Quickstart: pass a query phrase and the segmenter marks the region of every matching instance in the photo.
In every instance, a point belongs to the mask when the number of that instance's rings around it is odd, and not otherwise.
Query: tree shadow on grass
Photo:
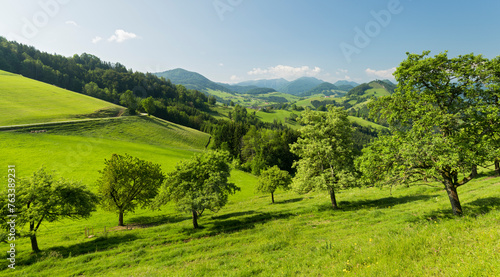
[[[182,129],[180,126],[167,122],[162,119],[149,117],[150,116],[142,116],[141,118],[146,120],[161,127],[168,129],[176,129],[180,130]]]
[[[24,265],[30,265],[35,263],[39,261],[45,257],[55,256],[63,258],[71,257],[108,250],[113,248],[121,244],[130,242],[138,239],[137,235],[131,234],[126,234],[124,235],[114,235],[106,237],[97,237],[96,239],[92,239],[85,242],[74,244],[66,247],[64,246],[57,246],[45,249],[44,249],[39,253],[30,255],[28,259],[21,262]]]
[[[486,214],[492,211],[493,210],[500,209],[500,197],[488,197],[484,198],[481,198],[464,204],[463,207],[464,213],[467,215],[477,215]]]
[[[275,204],[285,204],[299,202],[303,200],[304,199],[303,197],[299,197],[299,198],[290,199],[282,201],[275,201],[274,205]]]
[[[500,197],[488,197],[475,200],[471,202],[466,203],[462,203],[462,210],[464,216],[470,216],[475,217],[479,215],[487,214],[493,210],[500,209]],[[419,222],[417,221],[425,222],[429,222],[441,220],[448,220],[458,218],[453,213],[452,208],[450,204],[449,208],[439,209],[430,211],[422,216],[410,221],[413,222]]]
[[[255,214],[255,211],[249,210],[250,211],[238,212],[230,213],[218,216],[212,216],[211,218],[216,220],[227,219],[233,217],[244,216],[252,214]]]
[[[140,227],[141,228],[145,228],[152,227],[164,224],[172,223],[176,223],[182,221],[190,219],[190,217],[183,215],[160,215],[158,216],[139,216],[133,217],[129,219],[127,224],[129,224]]]
[[[214,219],[221,219],[225,218],[227,220],[217,220],[211,223],[207,223],[199,222],[201,226],[197,229],[189,228],[185,228],[181,231],[187,235],[192,235],[197,234],[201,229],[204,233],[203,236],[214,236],[223,233],[231,233],[254,228],[256,224],[261,224],[273,220],[289,218],[293,214],[289,213],[268,213],[266,212],[262,213],[258,213],[251,211],[248,212],[234,213],[228,215],[224,215],[220,217],[214,217]],[[236,219],[233,217],[241,216],[241,214],[247,215],[251,214],[250,216],[246,216],[240,217]]]
[[[346,211],[353,211],[362,209],[377,208],[383,208],[392,207],[400,204],[404,204],[412,202],[417,201],[427,200],[431,198],[437,197],[439,195],[414,195],[398,197],[387,197],[374,200],[343,201],[338,201],[339,210]],[[317,211],[323,211],[332,210],[332,206],[330,202],[325,204],[317,205]]]

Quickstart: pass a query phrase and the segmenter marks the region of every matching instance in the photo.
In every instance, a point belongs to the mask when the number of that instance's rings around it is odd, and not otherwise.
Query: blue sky
[[[290,80],[310,75],[327,81],[348,80],[359,82],[389,78],[394,70],[406,56],[406,52],[419,53],[429,49],[433,55],[448,49],[450,57],[469,53],[482,54],[489,59],[500,55],[500,1],[486,1],[362,0],[194,0],[134,1],[24,0],[0,0],[2,7],[0,11],[0,36],[34,46],[43,51],[69,56],[86,52],[97,56],[106,61],[121,63],[136,71],[158,72],[179,67],[200,73],[212,80],[231,83],[254,79],[284,78]]]

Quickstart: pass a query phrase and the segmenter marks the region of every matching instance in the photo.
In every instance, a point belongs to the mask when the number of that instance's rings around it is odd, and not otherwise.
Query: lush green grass
[[[360,125],[361,126],[367,127],[371,127],[377,130],[380,130],[387,129],[387,127],[371,122],[362,118],[351,116],[348,117],[351,122],[354,122]]]
[[[6,164],[15,164],[20,176],[26,176],[43,165],[50,169],[56,170],[63,176],[71,177],[89,184],[93,184],[97,176],[97,170],[102,169],[104,160],[110,158],[112,153],[124,154],[125,153],[161,164],[165,171],[171,170],[177,161],[191,157],[194,151],[201,151],[208,142],[209,135],[192,129],[152,118],[142,117],[123,117],[118,119],[113,119],[34,127],[11,131],[0,132],[0,147],[2,151],[0,158]],[[30,133],[35,129],[45,129],[46,133]]]
[[[4,71],[0,71],[0,126],[33,123],[59,121],[78,118],[105,117],[117,114],[125,108],[94,98],[59,88],[51,85],[13,74]]]
[[[273,110],[269,112],[259,111],[256,113],[257,117],[264,122],[268,122],[272,123],[275,120],[284,124],[286,123],[289,126],[296,129],[301,127],[298,123],[287,121],[285,121],[285,118],[290,118],[291,114],[301,115],[299,114],[302,113],[298,111],[280,110]]]
[[[91,219],[76,222],[64,221],[45,225],[39,233],[39,241],[44,253],[30,256],[28,239],[23,238],[18,243],[19,258],[16,272],[18,276],[67,276],[74,275],[97,276],[337,276],[345,274],[364,276],[498,276],[500,272],[500,234],[498,227],[500,220],[500,186],[498,178],[491,179],[487,177],[462,187],[459,193],[467,215],[459,218],[452,217],[446,194],[440,187],[424,186],[392,188],[392,196],[389,189],[367,188],[339,192],[338,197],[342,210],[332,211],[326,193],[313,193],[305,195],[281,192],[276,195],[277,204],[270,204],[270,195],[254,195],[255,177],[241,172],[233,172],[233,181],[242,187],[242,191],[231,197],[229,205],[216,214],[207,211],[200,220],[201,229],[193,231],[189,215],[176,212],[170,205],[157,212],[142,210],[125,217],[132,230],[114,228],[107,235],[103,235],[104,225],[109,230],[116,222],[116,215],[98,211]],[[92,238],[84,238],[84,227],[92,227],[96,236]],[[0,275],[6,275],[10,271],[2,270]]]
[[[314,106],[310,103],[315,100],[322,101],[331,98],[324,98],[326,97],[322,94],[318,94],[320,95],[312,95],[308,97],[303,99],[299,99],[295,104],[298,106],[309,107],[313,109],[314,109]]]
[[[382,88],[374,88],[366,91],[364,95],[368,95],[373,96],[371,95],[378,97],[390,95],[390,94],[386,89]]]

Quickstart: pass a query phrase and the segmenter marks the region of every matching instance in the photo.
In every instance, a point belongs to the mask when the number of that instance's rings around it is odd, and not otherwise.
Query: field
[[[104,119],[92,121],[31,127],[10,131],[0,132],[1,160],[6,164],[15,164],[19,174],[24,175],[30,174],[43,165],[49,169],[58,171],[62,176],[82,181],[86,184],[92,185],[97,177],[97,171],[103,167],[104,159],[109,159],[113,153],[123,154],[127,153],[140,158],[160,163],[164,169],[172,169],[175,163],[181,159],[189,158],[196,151],[201,151],[208,142],[209,135],[195,130],[160,120],[143,117],[124,117],[116,119]],[[31,130],[44,129],[46,133],[31,133]]]
[[[38,236],[42,254],[30,256],[29,241],[23,238],[17,243],[20,256],[16,271],[17,276],[252,276],[338,276],[346,274],[369,276],[496,276],[500,273],[500,234],[498,227],[500,220],[499,200],[500,186],[498,178],[484,177],[465,187],[460,191],[466,215],[459,218],[452,217],[445,192],[438,186],[417,186],[413,187],[356,189],[340,192],[338,196],[342,210],[334,211],[330,209],[327,193],[296,194],[292,192],[281,192],[276,195],[276,204],[270,204],[270,195],[254,194],[255,177],[235,170],[231,179],[243,189],[230,198],[230,203],[217,214],[206,212],[199,222],[203,227],[194,231],[189,215],[176,212],[170,205],[159,211],[142,210],[124,217],[129,228],[116,228],[116,215],[100,211],[88,220],[59,222],[45,225]],[[84,238],[84,230],[93,227],[94,238]],[[10,276],[8,270],[2,270],[0,276]]]
[[[0,126],[22,124],[59,121],[81,118],[104,117],[117,114],[125,108],[101,100],[77,93],[65,90],[51,85],[13,74],[4,71],[0,71],[0,111]]]

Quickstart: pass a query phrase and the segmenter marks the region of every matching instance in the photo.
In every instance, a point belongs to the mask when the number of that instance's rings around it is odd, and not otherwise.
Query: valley
[[[345,81],[330,83],[311,77],[304,77],[291,81],[283,79],[263,79],[232,84],[216,83],[200,74],[180,69],[155,74],[134,72],[119,64],[110,64],[88,54],[65,57],[48,54],[0,39],[0,50],[19,49],[8,53],[13,57],[43,57],[45,74],[25,68],[20,60],[7,64],[0,62],[0,74],[0,156],[5,170],[0,176],[7,181],[7,165],[15,165],[18,187],[30,185],[26,179],[43,166],[60,177],[80,183],[93,194],[103,196],[97,181],[106,163],[114,154],[131,156],[159,165],[163,173],[168,174],[177,170],[176,164],[192,160],[194,156],[211,151],[228,153],[231,171],[228,180],[241,189],[228,196],[227,204],[216,212],[208,209],[199,215],[199,228],[193,228],[191,214],[179,211],[172,201],[160,206],[146,205],[124,215],[124,226],[117,226],[117,213],[105,210],[99,202],[89,218],[44,221],[36,233],[41,251],[32,251],[28,224],[18,225],[15,244],[16,276],[339,276],[350,274],[364,276],[496,276],[500,271],[500,232],[500,184],[493,154],[481,160],[474,154],[477,174],[459,189],[463,215],[454,215],[444,183],[431,174],[441,168],[415,172],[404,171],[430,161],[413,161],[409,166],[403,162],[424,152],[438,155],[441,164],[457,158],[458,146],[451,150],[439,143],[441,137],[427,137],[431,132],[415,132],[421,138],[407,143],[407,137],[395,137],[395,124],[389,119],[369,117],[372,104],[401,96],[395,83],[387,80],[375,80],[361,84]],[[337,209],[332,208],[332,198],[325,188],[298,192],[299,175],[305,173],[292,164],[302,158],[293,150],[298,141],[309,139],[305,134],[324,131],[313,127],[326,121],[336,123],[342,119],[327,117],[335,112],[345,116],[348,132],[342,137],[331,131],[316,146],[314,156],[323,156],[334,150],[338,155],[347,149],[324,144],[346,138],[351,149],[354,169],[337,171],[348,176],[334,184]],[[270,193],[257,192],[261,171],[276,164],[295,178],[289,190],[279,188],[274,194],[275,204],[271,203]],[[327,175],[313,176],[303,182],[315,185],[333,178],[328,168]],[[466,179],[468,161],[457,160],[456,167],[464,170],[455,178]],[[458,135],[452,142],[461,147],[471,142]],[[5,261],[0,276],[13,276]],[[2,247],[10,247],[4,231]],[[495,136],[485,145],[494,147]],[[319,167],[308,170],[313,173],[322,172]],[[411,101],[396,101],[397,106]],[[8,194],[4,185],[2,195]],[[428,149],[437,144],[439,149]]]

